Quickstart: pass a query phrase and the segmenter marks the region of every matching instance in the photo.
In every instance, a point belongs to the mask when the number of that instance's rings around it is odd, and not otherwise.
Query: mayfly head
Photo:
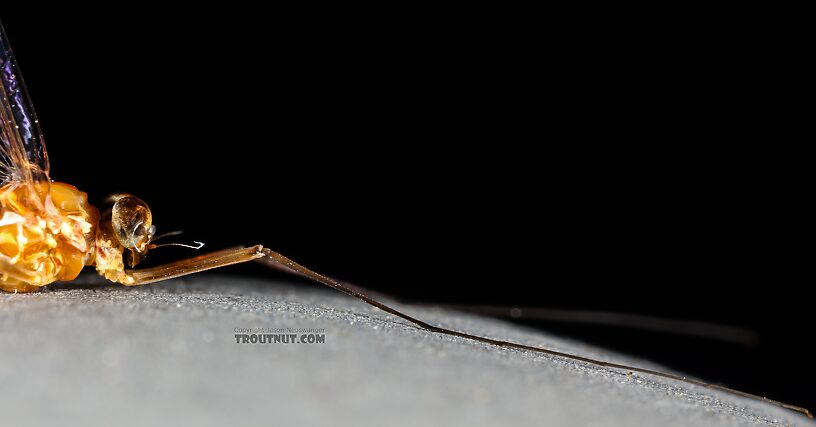
[[[116,238],[122,246],[130,251],[130,264],[133,268],[144,258],[147,252],[151,247],[151,241],[156,230],[152,222],[152,214],[147,204],[137,197],[127,194],[117,194],[111,198],[114,203],[111,209],[111,226]]]

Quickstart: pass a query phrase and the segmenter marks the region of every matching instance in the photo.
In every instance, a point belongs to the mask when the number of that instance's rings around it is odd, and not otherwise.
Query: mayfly
[[[5,33],[0,25],[0,134],[0,289],[9,292],[31,292],[56,281],[72,281],[85,266],[92,266],[106,279],[127,286],[143,285],[216,268],[251,261],[260,261],[274,268],[307,278],[349,295],[434,333],[445,334],[501,347],[546,354],[631,373],[635,372],[666,378],[762,401],[813,417],[810,410],[722,386],[664,372],[596,360],[566,353],[473,335],[432,325],[381,303],[360,290],[313,271],[261,245],[219,251],[151,268],[135,268],[150,250],[157,248],[152,215],[147,203],[130,194],[122,193],[109,196],[100,210],[89,204],[87,194],[68,184],[51,181],[49,174],[49,161],[39,124]]]

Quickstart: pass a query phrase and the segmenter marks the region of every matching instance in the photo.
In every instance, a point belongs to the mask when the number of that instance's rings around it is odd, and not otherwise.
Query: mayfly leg
[[[126,270],[125,273],[134,280],[127,286],[134,286],[147,284],[170,279],[208,270],[255,260],[264,256],[263,247],[258,245],[252,247],[228,249],[154,267],[142,269]]]
[[[224,250],[160,266],[145,269],[125,271],[134,281],[131,285],[141,285],[169,279],[225,266],[251,261],[260,261],[275,269],[302,276],[359,299],[386,312],[410,322],[428,331],[462,338],[502,347],[545,354],[630,373],[635,372],[669,379],[707,388],[726,392],[743,397],[760,401],[801,413],[812,419],[814,415],[807,409],[727,387],[673,374],[642,368],[597,360],[585,357],[532,346],[478,336],[432,325],[388,306],[372,298],[358,288],[346,285],[338,281],[309,269],[280,254],[260,245],[249,247]]]

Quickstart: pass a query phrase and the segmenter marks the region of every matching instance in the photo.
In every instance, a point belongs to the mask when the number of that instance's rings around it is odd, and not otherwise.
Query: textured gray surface
[[[58,287],[38,294],[0,294],[0,415],[2,425],[234,425],[268,423],[276,425],[417,425],[698,426],[811,425],[806,418],[769,405],[658,378],[627,374],[554,357],[495,347],[458,338],[432,334],[339,293],[307,284],[289,284],[203,274],[138,289],[113,286]],[[592,347],[520,328],[500,321],[418,307],[399,305],[420,318],[465,331],[623,363],[656,366]],[[235,328],[323,328],[325,344],[235,344]]]

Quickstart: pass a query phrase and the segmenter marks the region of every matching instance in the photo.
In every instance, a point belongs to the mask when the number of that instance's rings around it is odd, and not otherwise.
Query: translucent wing
[[[46,185],[49,181],[49,163],[39,124],[4,30],[0,23],[0,139],[0,186],[12,181],[27,184],[40,183]]]

